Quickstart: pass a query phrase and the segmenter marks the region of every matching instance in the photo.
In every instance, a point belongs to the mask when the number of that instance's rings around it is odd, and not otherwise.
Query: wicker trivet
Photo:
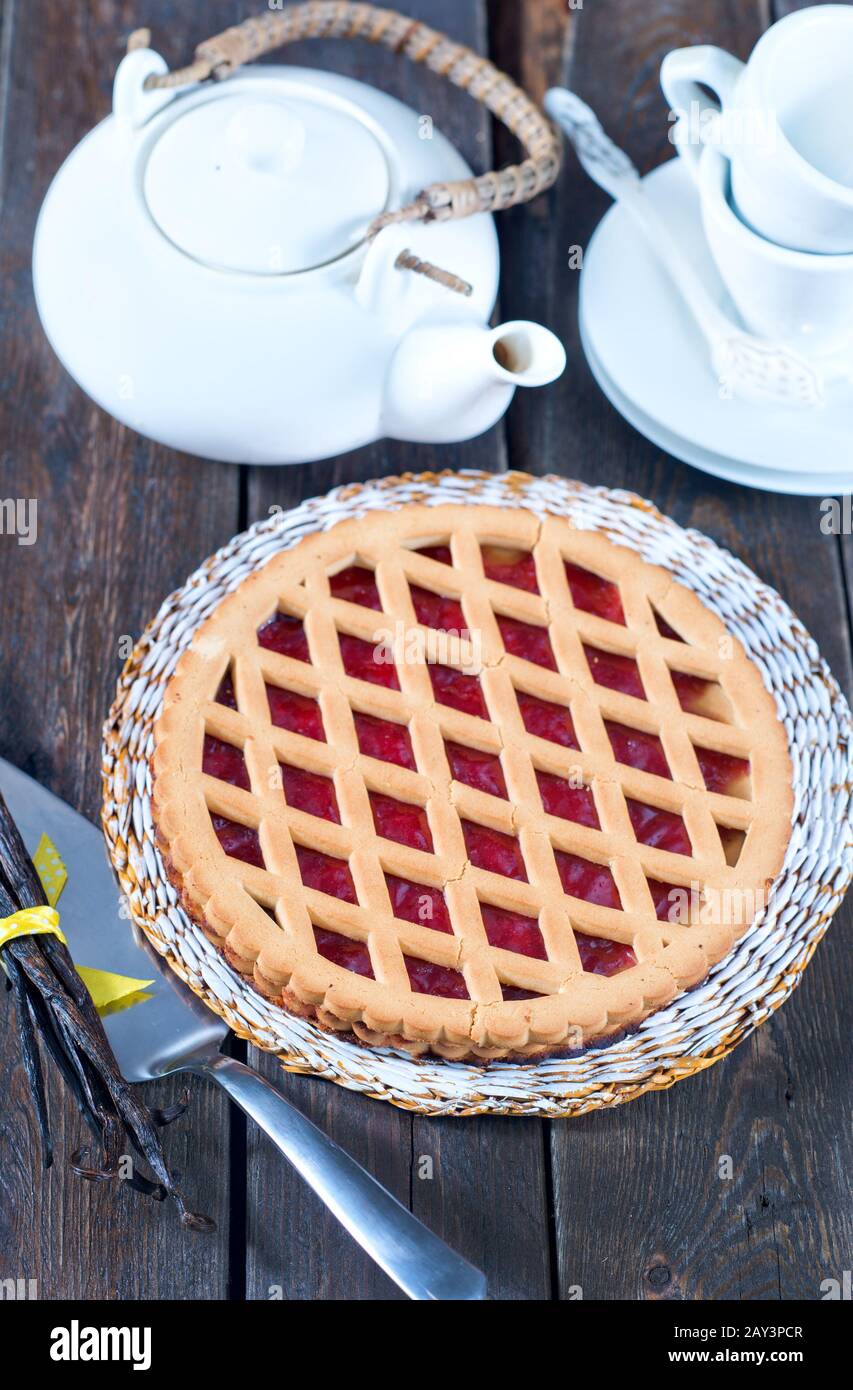
[[[791,993],[848,886],[852,870],[850,710],[811,639],[778,596],[739,562],[701,534],[683,530],[634,495],[551,478],[463,473],[400,478],[346,488],[265,519],[213,556],[163,605],[126,664],[105,733],[103,821],[112,859],[137,924],[187,983],[240,1035],[277,1054],[289,1070],[316,1073],[364,1093],[427,1114],[513,1113],[564,1116],[623,1102],[652,1089],[662,1089],[720,1059],[759,1024]],[[569,516],[578,528],[600,530],[689,585],[740,639],[761,670],[784,720],[795,771],[794,827],[787,857],[769,906],[731,954],[697,987],[654,1015],[629,1037],[578,1056],[522,1065],[496,1062],[487,1067],[423,1060],[339,1040],[269,1004],[232,970],[182,910],[155,847],[150,807],[152,726],[177,659],[217,602],[257,566],[309,533],[366,510],[386,509],[415,500],[429,503],[477,501]]]

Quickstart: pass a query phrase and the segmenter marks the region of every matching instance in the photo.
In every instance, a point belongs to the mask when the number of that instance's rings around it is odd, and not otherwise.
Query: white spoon
[[[656,208],[647,200],[639,173],[628,156],[609,139],[591,108],[567,88],[552,88],[545,96],[545,108],[570,140],[586,173],[629,211],[642,228],[653,251],[670,276],[709,345],[713,369],[726,389],[746,400],[760,404],[812,407],[824,402],[824,378],[817,368],[798,354],[771,341],[749,334],[730,320],[716,304]]]

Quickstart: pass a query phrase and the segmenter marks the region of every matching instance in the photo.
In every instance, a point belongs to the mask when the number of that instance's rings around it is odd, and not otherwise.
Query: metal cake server
[[[219,1051],[230,1030],[184,984],[121,914],[121,897],[106,855],[102,832],[57,797],[1,758],[0,787],[31,855],[43,832],[51,838],[67,867],[69,878],[60,902],[62,927],[75,963],[136,978],[153,979],[143,1002],[104,1017],[105,1029],[124,1077],[131,1082],[143,1082],[184,1070],[217,1082],[240,1108],[256,1122],[367,1253],[411,1299],[419,1300],[478,1300],[486,1298],[486,1277],[437,1238],[357,1163],[255,1071]]]

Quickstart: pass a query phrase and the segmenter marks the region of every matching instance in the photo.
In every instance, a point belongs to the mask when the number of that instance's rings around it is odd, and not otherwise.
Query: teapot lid
[[[262,94],[229,91],[193,106],[168,124],[151,149],[144,172],[143,193],[152,218],[168,239],[192,258],[217,269],[265,275],[291,274],[325,265],[360,244],[371,221],[387,207],[391,174],[381,143],[357,110],[329,93],[289,89],[286,94],[272,94],[267,84]]]

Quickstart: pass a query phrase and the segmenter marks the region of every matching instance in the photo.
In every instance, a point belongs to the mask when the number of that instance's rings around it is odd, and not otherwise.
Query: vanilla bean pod
[[[106,1089],[115,1111],[121,1119],[133,1146],[145,1159],[178,1208],[182,1223],[194,1229],[204,1229],[206,1219],[189,1211],[170,1174],[155,1125],[145,1106],[138,1100],[135,1090],[119,1073],[106,1041],[92,1034],[74,1002],[60,988],[54,987],[50,990],[47,1000],[69,1047],[75,1048],[78,1058],[89,1061],[97,1078]]]
[[[54,1021],[42,995],[36,991],[32,1001],[40,1029],[40,1034],[77,1104],[83,1118],[95,1138],[100,1142],[105,1126],[115,1126],[120,1136],[124,1131],[118,1118],[110,1114],[104,1103],[89,1094],[85,1074],[81,1077],[69,1061]],[[93,1167],[89,1149],[85,1147],[74,1152],[69,1161],[73,1171],[88,1181],[111,1180],[115,1178],[115,1164],[109,1172],[106,1163]],[[123,1180],[135,1190],[159,1200],[164,1200],[168,1194],[162,1184],[153,1183],[134,1169],[132,1175]],[[164,1126],[186,1112],[189,1094],[185,1091],[179,1101],[165,1111],[153,1107],[150,1113],[155,1125]]]
[[[100,1133],[100,1126],[94,1118],[88,1097],[76,1070],[71,1064],[64,1050],[53,1020],[39,991],[31,989],[26,997],[39,1030],[39,1040],[47,1050],[61,1075],[68,1090],[74,1098],[83,1119],[96,1136]],[[20,973],[20,964],[8,950],[3,962],[9,972],[19,974],[28,987],[27,976]]]
[[[14,994],[19,1027],[19,1035],[25,1071],[33,1097],[41,1136],[45,1168],[51,1168],[53,1160],[53,1149],[49,1126],[49,1117],[41,1061],[35,1034],[33,1014],[28,996],[25,979],[21,973],[17,961],[12,959],[7,962],[10,985]],[[0,893],[0,914],[7,915],[3,899],[5,895]]]
[[[98,1087],[98,1096],[94,1094],[85,1070],[77,1065],[76,1055],[72,1047],[71,1059],[42,993],[36,988],[28,995],[28,1001],[38,1025],[40,1039],[49,1052],[93,1137],[102,1145],[105,1157],[99,1166],[92,1166],[89,1147],[75,1151],[69,1161],[72,1171],[89,1181],[115,1180],[118,1160],[110,1161],[110,1153],[118,1153],[118,1143],[124,1131],[119,1118],[109,1112],[109,1099],[104,1097],[103,1088]],[[153,1184],[134,1169],[131,1176],[123,1180],[135,1190],[159,1200],[164,1200],[167,1194],[161,1184]],[[20,965],[14,958],[6,957],[7,969],[20,973]],[[46,1149],[50,1149],[50,1137],[46,1129],[42,1133]],[[39,969],[37,951],[33,965]],[[153,1116],[157,1124],[160,1111]]]
[[[3,947],[3,959],[15,997],[23,1060],[33,1096],[44,1148],[46,1167],[53,1158],[43,1075],[36,1033],[56,1064],[98,1146],[97,1156],[85,1147],[71,1157],[72,1169],[90,1181],[117,1179],[124,1138],[147,1163],[157,1182],[134,1170],[126,1180],[131,1187],[158,1200],[171,1196],[186,1227],[204,1232],[215,1228],[210,1220],[189,1210],[168,1168],[157,1129],[177,1118],[186,1109],[186,1098],[165,1110],[149,1110],[119,1071],[98,1012],[63,943],[51,935],[33,935],[16,938]],[[46,902],[42,885],[0,792],[0,918]]]

